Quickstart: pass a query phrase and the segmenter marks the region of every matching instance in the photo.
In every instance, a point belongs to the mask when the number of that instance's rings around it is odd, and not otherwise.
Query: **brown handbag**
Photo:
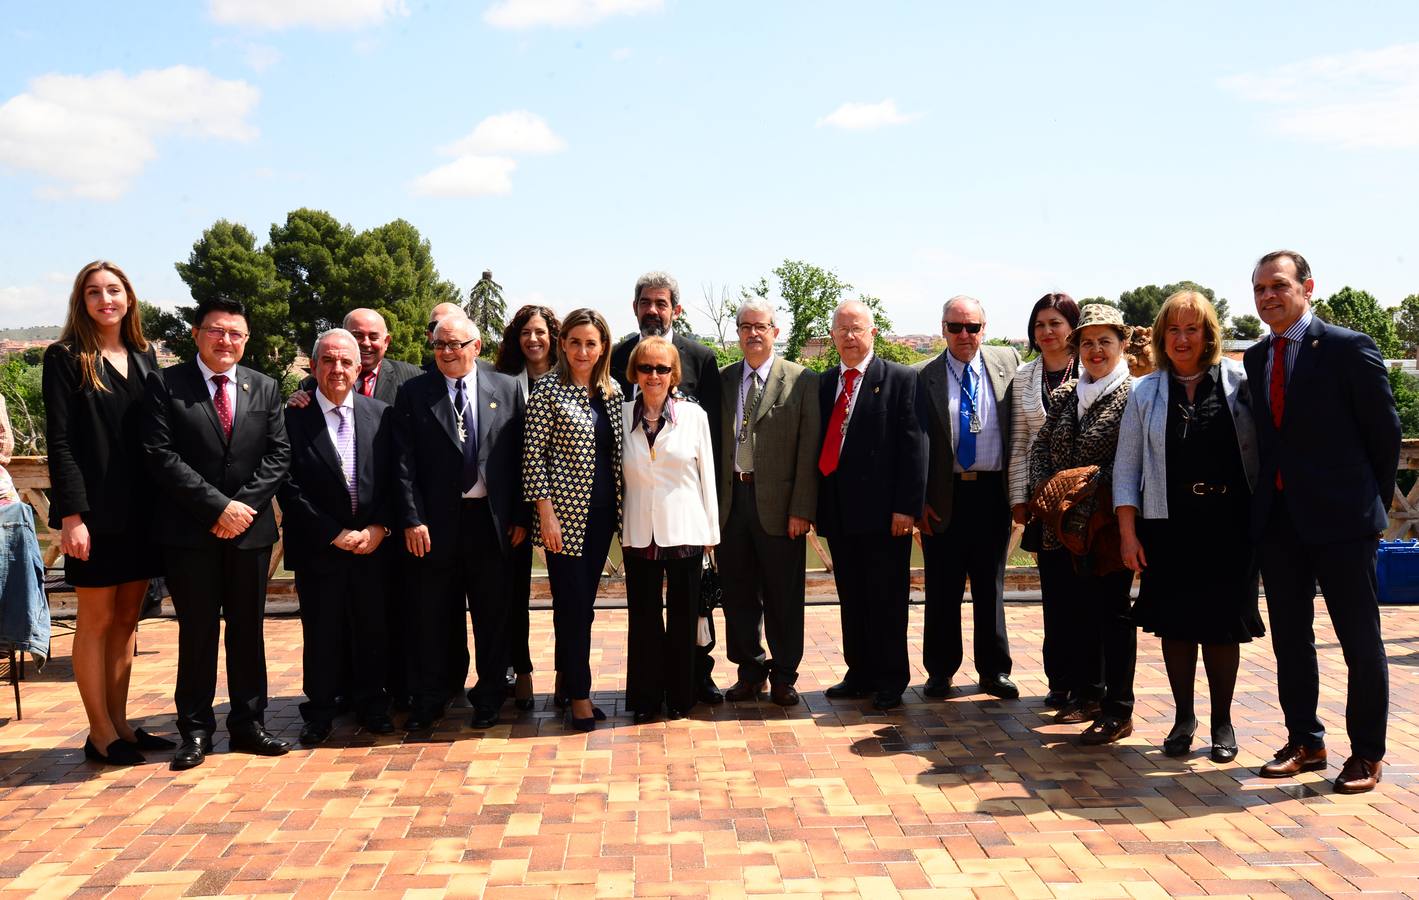
[[[1124,568],[1120,550],[1120,537],[1117,518],[1113,508],[1110,485],[1101,480],[1099,466],[1091,465],[1061,470],[1039,486],[1030,502],[1029,510],[1057,535],[1061,543],[1076,559],[1076,566],[1083,574],[1104,575]]]

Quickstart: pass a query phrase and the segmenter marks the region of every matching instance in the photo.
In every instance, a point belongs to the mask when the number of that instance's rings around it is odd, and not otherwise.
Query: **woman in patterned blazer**
[[[591,309],[577,309],[562,322],[556,371],[537,382],[529,398],[526,416],[523,468],[525,500],[534,504],[533,541],[544,548],[553,602],[557,683],[553,700],[560,706],[569,702],[568,725],[589,732],[605,714],[591,703],[590,641],[597,589],[613,532],[619,531],[622,493],[622,392],[609,374],[610,332],[603,315]]]
[[[1079,369],[1070,337],[1079,319],[1079,305],[1067,293],[1048,293],[1037,301],[1031,312],[1027,331],[1030,347],[1038,356],[1019,368],[1015,377],[1011,414],[1009,480],[1008,489],[1014,522],[1027,526],[1020,547],[1037,555],[1044,618],[1042,656],[1048,688],[1044,706],[1059,710],[1069,703],[1065,658],[1069,649],[1061,646],[1070,625],[1061,618],[1068,613],[1059,599],[1060,571],[1071,564],[1065,550],[1045,551],[1041,545],[1041,524],[1028,524],[1029,480],[1029,455],[1032,442],[1047,418],[1051,393],[1066,381],[1078,377]]]

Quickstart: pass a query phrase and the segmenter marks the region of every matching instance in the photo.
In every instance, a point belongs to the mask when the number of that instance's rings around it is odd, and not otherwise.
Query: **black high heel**
[[[160,751],[176,749],[177,745],[175,741],[146,732],[142,727],[134,729],[135,740],[124,742],[137,750]]]
[[[516,696],[516,687],[514,687],[514,696],[513,703],[516,709],[524,712],[529,711],[534,707],[535,701],[531,684],[531,677],[529,672],[526,675],[528,686],[528,695],[524,697]],[[523,676],[521,674],[517,676],[517,683],[521,685]]]
[[[1236,757],[1238,750],[1234,727],[1230,723],[1214,726],[1212,730],[1212,746],[1209,759],[1218,763],[1225,763],[1233,761]]]
[[[1190,750],[1197,726],[1195,717],[1190,724],[1176,723],[1164,741],[1162,747],[1164,754],[1170,757],[1179,757],[1187,754]]]
[[[146,760],[136,748],[121,739],[115,739],[106,749],[106,753],[100,753],[89,736],[85,742],[83,749],[85,757],[91,761],[106,765],[127,766],[145,764]]]

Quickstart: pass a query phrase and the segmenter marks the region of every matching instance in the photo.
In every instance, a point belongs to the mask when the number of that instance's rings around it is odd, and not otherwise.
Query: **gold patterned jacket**
[[[582,556],[595,469],[595,431],[590,398],[585,388],[564,384],[554,373],[535,383],[527,402],[523,456],[523,477],[524,499],[531,503],[549,498],[561,529],[564,555]],[[622,498],[623,494],[621,392],[613,383],[610,392],[603,392],[602,397],[612,429],[612,462],[616,496],[616,532],[620,531]],[[544,546],[540,529],[540,516],[532,516],[532,538],[536,546]]]

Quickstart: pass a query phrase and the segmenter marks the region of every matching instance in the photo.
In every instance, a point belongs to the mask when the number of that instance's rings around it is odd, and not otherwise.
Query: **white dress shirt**
[[[218,373],[209,368],[199,355],[195,360],[202,375],[210,397],[215,405],[215,398],[217,386],[211,379],[214,375],[223,374],[227,376],[227,380],[223,387],[228,403],[228,407],[231,411],[234,425],[236,420],[237,410],[236,400],[237,392],[234,373],[235,365],[224,372]]]
[[[476,363],[474,368],[462,378],[464,385],[464,395],[466,406],[464,413],[464,428],[470,437],[476,437],[478,418],[477,375]],[[487,498],[487,489],[485,476],[480,465],[478,480],[471,489],[461,495],[465,498]],[[458,380],[444,375],[451,405],[455,412],[455,422],[459,411],[456,400]]]
[[[970,363],[973,381],[976,386],[976,409],[982,428],[976,436],[976,455],[970,471],[1000,471],[1003,467],[1003,450],[1000,422],[993,389],[984,365],[982,355],[978,350]],[[959,446],[959,417],[965,365],[947,351],[948,369],[948,408],[953,450]],[[964,471],[957,458],[953,469],[958,472]]]
[[[750,388],[750,382],[753,375],[757,375],[759,381],[760,397],[767,386],[768,377],[775,358],[774,354],[770,353],[765,362],[757,368],[749,368],[746,359],[744,363],[744,368],[736,404],[736,414],[733,425],[736,448],[744,416],[743,405],[748,395]],[[737,461],[737,453],[735,453],[735,472],[743,472]]]
[[[331,442],[339,457],[340,445],[338,437],[338,432],[341,421],[341,415],[336,411],[337,407],[342,409],[350,424],[351,433],[354,434],[355,425],[353,396],[355,391],[353,387],[341,403],[337,404],[330,400],[320,391],[316,390],[316,401],[323,414]]]
[[[843,430],[840,452],[845,443],[847,429],[860,394],[867,369],[874,357],[874,353],[870,350],[857,366],[847,367],[840,364],[840,371],[836,391],[834,395],[834,405],[836,405],[836,398],[841,395],[846,383],[844,375],[847,368],[856,369],[859,373],[853,387],[853,391],[848,404],[842,426]]]

